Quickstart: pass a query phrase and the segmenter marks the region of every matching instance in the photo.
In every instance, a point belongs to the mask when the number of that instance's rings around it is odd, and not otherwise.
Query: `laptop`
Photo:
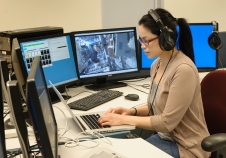
[[[126,125],[112,126],[100,127],[97,122],[98,117],[99,117],[106,113],[105,111],[101,112],[84,113],[78,114],[73,114],[72,110],[70,108],[67,104],[65,100],[64,99],[61,94],[51,82],[50,80],[49,82],[50,84],[57,95],[66,108],[69,112],[72,117],[76,123],[77,123],[81,130],[87,134],[98,133],[107,133],[121,131],[130,130],[134,130],[135,128],[135,126],[130,125]]]

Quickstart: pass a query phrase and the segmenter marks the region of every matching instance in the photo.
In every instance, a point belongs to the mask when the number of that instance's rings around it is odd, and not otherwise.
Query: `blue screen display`
[[[40,39],[34,39],[24,40],[20,42],[20,46],[22,53],[23,58],[28,74],[29,74],[32,63],[35,56],[40,56],[42,65],[43,68],[47,86],[50,87],[49,80],[54,84],[57,86],[58,85],[66,84],[67,83],[78,80],[76,69],[76,67],[73,50],[72,48],[70,35],[57,35],[53,37],[53,36]]]
[[[195,59],[195,64],[198,69],[212,69],[217,68],[217,54],[216,50],[213,50],[208,44],[208,37],[212,34],[213,28],[212,22],[208,24],[189,24],[189,28],[190,27],[193,39],[193,44]],[[156,58],[154,59],[149,59],[144,53],[142,48],[141,51],[141,69],[149,69],[151,65]],[[178,26],[177,28],[177,32],[179,30]]]

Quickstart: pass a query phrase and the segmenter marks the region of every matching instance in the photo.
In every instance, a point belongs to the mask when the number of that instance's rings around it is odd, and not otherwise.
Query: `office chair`
[[[209,152],[212,152],[211,157],[212,158],[221,158],[226,157],[226,70],[216,70],[207,74],[203,79],[201,83],[201,90],[202,98],[204,109],[205,117],[208,129],[211,135],[202,140],[202,149]]]

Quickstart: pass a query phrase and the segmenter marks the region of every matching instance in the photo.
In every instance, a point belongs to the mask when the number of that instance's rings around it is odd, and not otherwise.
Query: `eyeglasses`
[[[156,37],[152,39],[148,40],[143,40],[140,36],[139,39],[138,39],[141,45],[144,44],[146,46],[148,46],[150,42],[151,42],[158,38],[159,37]]]

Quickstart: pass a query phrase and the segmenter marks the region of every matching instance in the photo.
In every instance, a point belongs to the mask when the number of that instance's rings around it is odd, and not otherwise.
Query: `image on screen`
[[[131,72],[138,71],[137,59],[137,55],[136,32],[135,28],[125,28],[123,29],[119,29],[97,30],[91,31],[77,32],[73,33],[74,36],[78,68],[78,73],[80,78],[86,78],[98,76],[105,76],[114,74],[118,74]]]
[[[52,80],[50,81],[56,86],[72,82],[78,80],[74,55],[72,47],[71,42],[70,34],[62,34],[60,35],[54,35],[48,36],[29,39],[25,39],[19,40],[19,44],[21,49],[22,55],[26,69],[29,75],[29,73],[35,56],[40,56],[42,65],[44,72],[46,80],[47,86],[50,87],[48,80]]]
[[[41,64],[40,58],[36,57],[34,59],[34,64],[32,64],[31,71],[27,79],[27,90],[28,108],[33,124],[33,128],[35,129],[34,133],[36,133],[37,142],[42,146],[41,151],[44,156],[44,157],[55,158],[58,156],[57,153],[57,126],[51,102],[49,97],[48,90],[46,85],[45,78]]]
[[[216,69],[218,68],[217,61],[218,56],[217,51],[211,48],[208,44],[208,37],[212,34],[213,28],[213,27],[212,23],[190,23],[189,26],[190,27],[193,39],[193,44],[195,59],[195,63],[196,67],[200,70],[209,69]],[[151,65],[156,58],[154,59],[149,59],[145,54],[143,49],[141,47],[141,69],[149,69]],[[178,30],[179,30],[178,26],[177,29]]]

